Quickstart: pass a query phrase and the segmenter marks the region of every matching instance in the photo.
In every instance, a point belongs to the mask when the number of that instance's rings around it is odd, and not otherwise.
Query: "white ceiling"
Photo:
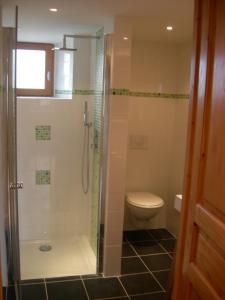
[[[171,42],[183,42],[191,40],[192,34],[193,12],[193,4],[194,0],[3,0],[3,20],[5,25],[9,25],[13,15],[15,5],[19,5],[19,40],[27,41],[48,42],[56,43],[61,41],[63,34],[86,33],[93,33],[99,28],[103,26],[110,32],[111,31],[114,17],[119,15],[132,17],[133,30],[135,38]],[[174,26],[174,30],[170,33],[164,29],[168,24]],[[50,7],[57,7],[59,12],[55,13],[49,12]]]

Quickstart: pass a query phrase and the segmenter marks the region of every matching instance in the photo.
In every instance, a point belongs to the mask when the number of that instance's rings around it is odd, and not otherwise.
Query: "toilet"
[[[126,198],[126,202],[129,209],[133,225],[136,227],[144,229],[145,228],[149,225],[149,221],[158,214],[162,207],[163,207],[164,203],[163,199],[156,195],[148,192],[134,192],[130,193],[127,193]]]

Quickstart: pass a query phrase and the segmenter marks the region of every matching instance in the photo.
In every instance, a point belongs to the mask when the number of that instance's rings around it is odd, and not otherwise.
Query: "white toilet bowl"
[[[162,199],[156,195],[146,192],[135,192],[131,193],[126,194],[126,202],[128,207],[130,211],[131,217],[134,225],[139,228],[144,228],[148,225],[150,220],[157,215],[162,207],[163,207],[164,203],[163,199]]]

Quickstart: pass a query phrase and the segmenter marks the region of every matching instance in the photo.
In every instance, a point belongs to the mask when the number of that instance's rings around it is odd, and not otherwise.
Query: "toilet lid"
[[[159,207],[163,206],[164,202],[163,199],[162,199],[156,195],[146,192],[135,192],[133,193],[128,193],[126,198],[127,202],[134,206],[148,208]]]

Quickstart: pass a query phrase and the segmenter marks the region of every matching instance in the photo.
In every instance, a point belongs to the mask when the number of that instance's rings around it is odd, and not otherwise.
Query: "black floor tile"
[[[14,286],[9,286],[7,289],[7,300],[16,300],[16,297],[15,290]]]
[[[174,238],[167,229],[163,228],[159,228],[161,229],[152,229],[148,231],[155,239],[159,240],[163,239],[167,239]]]
[[[150,273],[145,273],[147,274],[129,275],[122,276],[121,278],[120,278],[124,287],[129,295],[134,295],[138,294],[147,293],[158,291],[161,291],[161,289],[159,285],[155,280]]]
[[[79,275],[77,276],[72,276],[62,277],[46,278],[45,281],[48,282],[55,282],[68,281],[79,280],[81,279]]]
[[[131,300],[164,300],[165,298],[165,293],[163,292],[159,292],[161,293],[156,293],[141,295],[131,296]]]
[[[21,285],[20,288],[21,292],[21,296],[22,300],[47,300],[45,286],[44,284],[29,284],[27,285]]]
[[[170,271],[163,271],[159,272],[155,272],[153,273],[154,275],[160,283],[164,288],[165,289],[167,289],[168,285],[169,278],[170,274]]]
[[[51,283],[47,283],[48,300],[68,300],[72,299],[81,300],[86,300],[88,299],[82,282],[81,280],[77,280],[73,281],[59,282]]]
[[[153,240],[153,239],[148,233],[146,230],[136,230],[134,231],[125,231],[124,235],[127,240],[131,242],[142,241],[149,240]]]
[[[84,280],[85,285],[90,299],[100,299],[117,297],[126,296],[126,295],[118,279],[119,278],[100,278],[98,279],[92,279]]]
[[[128,274],[137,273],[148,272],[148,270],[140,259],[141,258],[135,257],[129,257],[127,258],[122,258],[121,267],[121,274]]]
[[[142,256],[142,258],[145,263],[151,271],[163,270],[170,269],[171,265],[171,261],[172,261],[168,254],[158,254],[160,255],[156,255]]]
[[[131,247],[128,243],[123,243],[122,252],[122,257],[124,257],[137,256],[133,249]]]
[[[166,240],[161,240],[160,243],[168,252],[175,252],[176,242],[176,240],[174,239],[170,239]]]
[[[141,255],[153,254],[160,253],[165,253],[165,250],[157,243],[159,242],[153,241],[144,241],[140,242],[136,242],[132,244],[138,254]]]

